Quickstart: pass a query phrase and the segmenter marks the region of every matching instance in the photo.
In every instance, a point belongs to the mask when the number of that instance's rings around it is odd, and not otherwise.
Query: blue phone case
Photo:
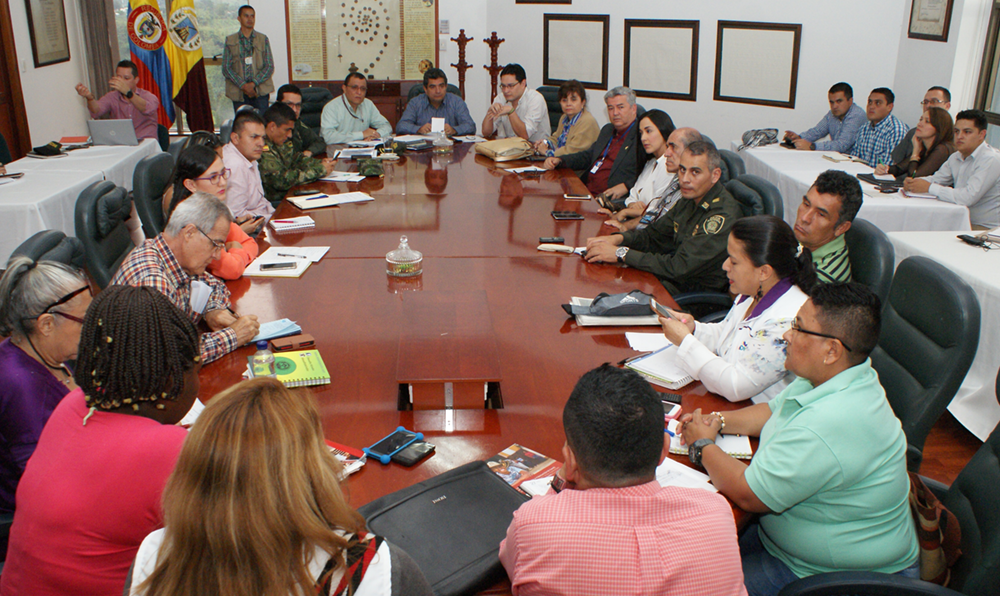
[[[363,449],[363,452],[369,457],[377,460],[384,464],[389,464],[393,455],[404,449],[412,443],[416,441],[423,440],[424,437],[422,433],[408,430],[399,425],[396,430],[377,441],[371,446]],[[384,454],[373,452],[372,448],[396,433],[401,431],[409,432],[415,434],[412,438],[404,444],[390,453]]]

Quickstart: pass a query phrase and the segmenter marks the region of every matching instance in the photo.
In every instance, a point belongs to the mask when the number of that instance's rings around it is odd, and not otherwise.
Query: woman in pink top
[[[174,173],[173,194],[167,214],[168,219],[176,206],[196,191],[202,191],[217,197],[225,203],[227,183],[230,173],[214,150],[204,145],[187,147],[179,154]],[[255,240],[248,235],[257,231],[263,224],[263,219],[248,218],[240,224],[232,223],[226,241],[226,246],[219,257],[208,266],[208,272],[224,280],[234,280],[240,278],[248,264],[257,257],[259,249]]]
[[[16,509],[4,568],[0,581],[0,594],[41,596],[69,594],[120,595],[131,563],[145,535],[162,526],[161,495],[188,432],[177,424],[190,409],[199,390],[198,373],[200,366],[199,334],[187,316],[153,288],[112,285],[95,297],[83,321],[75,378],[78,388],[67,395],[50,415],[16,492]]]

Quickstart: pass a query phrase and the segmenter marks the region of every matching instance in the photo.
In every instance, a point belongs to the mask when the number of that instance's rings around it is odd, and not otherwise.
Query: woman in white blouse
[[[734,225],[728,240],[728,258],[723,265],[729,279],[731,293],[738,295],[725,319],[719,323],[696,323],[689,314],[673,313],[676,318],[659,317],[664,333],[676,347],[679,365],[713,392],[735,402],[751,398],[756,403],[764,403],[777,395],[794,377],[784,367],[786,346],[782,336],[790,327],[809,290],[817,280],[808,249],[801,249],[790,226],[778,217],[761,215],[739,219]]]
[[[606,223],[622,230],[626,229],[621,223],[631,219],[641,217],[649,204],[654,200],[664,196],[674,176],[666,171],[666,160],[667,140],[675,128],[670,116],[661,110],[655,109],[644,113],[639,120],[639,129],[642,148],[637,148],[638,157],[637,166],[645,164],[624,202],[625,208],[614,213],[605,207],[598,211],[611,216]]]

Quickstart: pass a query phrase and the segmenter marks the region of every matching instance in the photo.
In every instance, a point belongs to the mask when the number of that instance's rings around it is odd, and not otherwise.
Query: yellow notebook
[[[312,386],[330,383],[330,376],[318,350],[300,350],[275,353],[275,368],[277,375],[277,379],[288,387]],[[251,379],[253,375],[251,361],[250,371]],[[247,361],[253,360],[251,355]]]

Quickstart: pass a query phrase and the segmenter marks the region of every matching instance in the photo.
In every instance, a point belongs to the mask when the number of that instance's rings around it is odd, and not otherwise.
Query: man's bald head
[[[680,158],[689,145],[695,142],[702,141],[703,137],[696,129],[689,127],[676,128],[667,139],[667,146],[665,154],[666,160],[666,168],[669,173],[676,173],[679,167]]]

